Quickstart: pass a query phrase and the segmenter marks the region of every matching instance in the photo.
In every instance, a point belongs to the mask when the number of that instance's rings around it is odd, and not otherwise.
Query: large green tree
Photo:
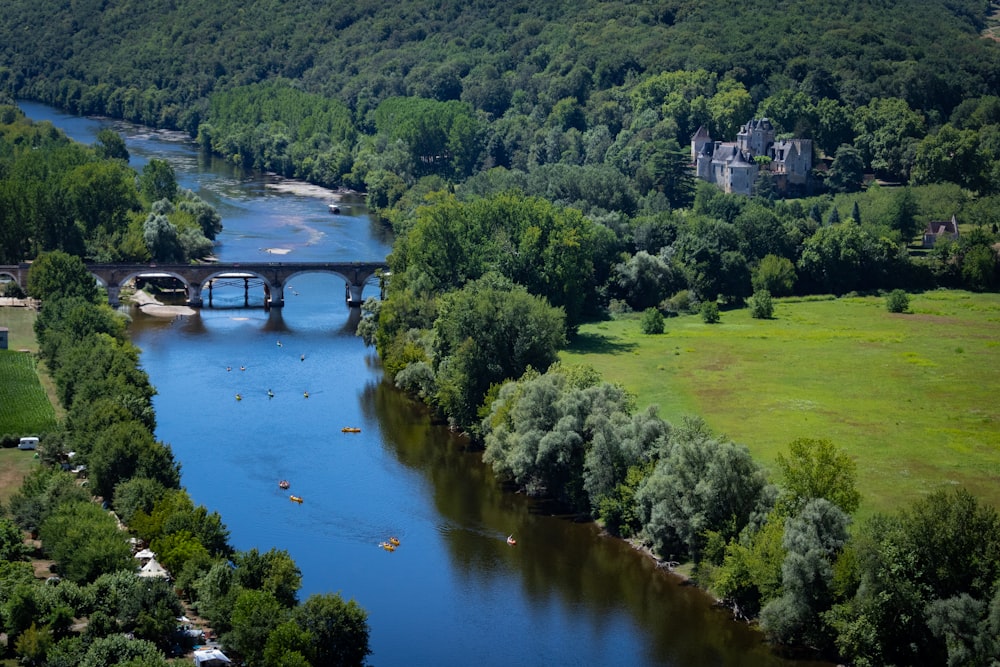
[[[98,291],[95,277],[87,269],[83,261],[78,257],[57,250],[39,255],[32,264],[28,274],[27,292],[32,296],[43,301],[57,297],[69,297],[78,296],[96,304],[98,300]]]
[[[545,369],[556,360],[558,351],[565,341],[565,318],[561,309],[553,308],[542,297],[533,296],[523,288],[495,274],[489,274],[441,298],[439,314],[435,324],[434,357],[438,383],[437,403],[455,424],[466,428],[475,424],[478,409],[491,385],[519,376],[528,368]]]

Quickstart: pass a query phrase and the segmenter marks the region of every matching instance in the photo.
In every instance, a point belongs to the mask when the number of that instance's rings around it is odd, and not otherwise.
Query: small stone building
[[[783,193],[807,184],[812,165],[812,141],[805,139],[785,139],[776,141],[774,127],[767,118],[752,120],[741,127],[736,142],[713,141],[708,131],[702,125],[691,139],[692,160],[697,178],[713,183],[728,193],[752,195],[754,183],[761,170],[767,171],[773,176],[776,188]]]
[[[933,248],[938,238],[947,237],[957,241],[959,237],[958,223],[954,214],[949,221],[932,221],[928,223],[923,234],[922,244],[924,248]]]

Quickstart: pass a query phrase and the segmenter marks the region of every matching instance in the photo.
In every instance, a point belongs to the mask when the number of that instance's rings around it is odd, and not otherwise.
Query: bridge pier
[[[120,285],[106,285],[106,290],[108,298],[108,304],[113,308],[119,307],[120,303]]]
[[[264,286],[265,292],[265,306],[268,308],[279,308],[284,306],[283,285],[276,283],[271,287],[269,288],[266,281]]]
[[[363,303],[363,294],[364,284],[356,284],[346,283],[347,293],[347,304],[351,307],[360,307]]]
[[[203,299],[201,293],[201,285],[192,281],[188,286],[188,299],[187,306],[194,308],[199,308],[203,307]]]

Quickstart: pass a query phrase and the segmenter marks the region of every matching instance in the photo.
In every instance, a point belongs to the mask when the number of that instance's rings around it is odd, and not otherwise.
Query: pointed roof
[[[710,135],[702,124],[692,136],[692,140],[699,139],[710,139]]]
[[[169,575],[166,569],[161,566],[155,559],[150,559],[139,571],[138,576],[143,577],[154,577],[169,578]]]

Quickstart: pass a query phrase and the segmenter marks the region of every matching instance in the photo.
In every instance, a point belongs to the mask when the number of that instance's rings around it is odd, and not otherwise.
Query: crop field
[[[935,291],[911,296],[909,313],[889,314],[881,297],[810,300],[776,300],[773,320],[752,320],[747,309],[722,312],[720,324],[706,325],[698,315],[668,319],[664,335],[641,334],[638,314],[581,326],[579,338],[562,356],[564,363],[587,363],[637,395],[639,407],[658,404],[661,416],[674,423],[687,415],[701,415],[713,430],[749,447],[756,459],[771,471],[777,453],[786,453],[789,442],[800,437],[829,439],[857,461],[859,488],[863,496],[861,515],[893,511],[938,488],[963,486],[987,503],[1000,507],[1000,295],[949,291]]]
[[[0,350],[0,434],[9,434],[20,435],[39,434],[54,430],[56,423],[55,412],[40,382],[35,369],[34,356],[25,353],[9,350]]]

